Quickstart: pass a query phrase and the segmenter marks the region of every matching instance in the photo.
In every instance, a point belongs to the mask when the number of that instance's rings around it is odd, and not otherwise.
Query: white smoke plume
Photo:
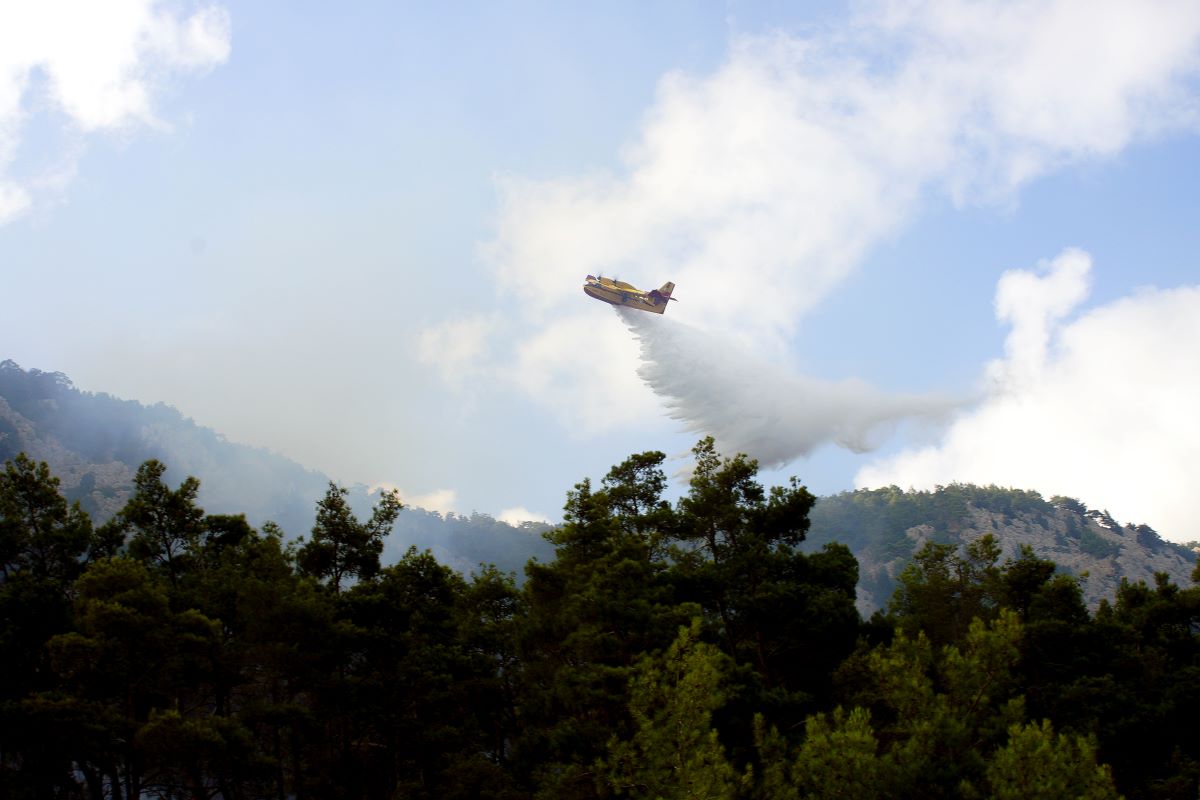
[[[674,320],[618,307],[616,311],[638,340],[642,362],[638,375],[662,398],[671,416],[684,422],[689,432],[712,435],[723,452],[748,454],[770,468],[780,466],[831,442],[858,453],[874,449],[898,422],[915,419],[937,422],[944,420],[962,401],[935,395],[889,394],[858,380],[831,382],[795,374],[726,339]]]

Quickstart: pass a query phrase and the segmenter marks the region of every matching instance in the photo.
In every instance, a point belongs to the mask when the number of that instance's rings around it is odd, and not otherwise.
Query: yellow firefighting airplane
[[[670,300],[676,299],[671,297],[675,284],[668,282],[658,289],[649,291],[640,290],[625,282],[608,278],[588,275],[583,289],[587,295],[615,306],[624,306],[652,313],[663,314]]]

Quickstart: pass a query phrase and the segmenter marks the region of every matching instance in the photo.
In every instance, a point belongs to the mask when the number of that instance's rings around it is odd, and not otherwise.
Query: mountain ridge
[[[835,540],[846,544],[860,561],[860,580],[858,590],[860,612],[885,606],[908,559],[928,542],[961,548],[989,533],[995,535],[1001,548],[1001,561],[1018,558],[1022,546],[1028,546],[1037,557],[1053,561],[1060,571],[1080,578],[1085,601],[1094,611],[1102,599],[1113,597],[1122,580],[1153,584],[1157,573],[1166,573],[1176,585],[1189,586],[1197,554],[1191,547],[1165,540],[1148,525],[1119,524],[1107,511],[1090,509],[1074,498],[1056,496],[1046,500],[1037,492],[953,483],[930,492],[904,491],[896,487],[848,492],[822,498],[814,509],[806,549],[815,549]]]
[[[197,503],[210,513],[243,514],[254,527],[274,521],[290,539],[307,535],[313,526],[316,504],[332,482],[330,478],[269,450],[232,442],[162,403],[149,406],[101,393],[79,391],[64,373],[25,370],[11,360],[0,362],[0,464],[23,452],[35,460],[47,462],[68,501],[77,502],[97,522],[103,522],[120,510],[131,495],[137,467],[151,457],[166,465],[165,481],[176,484],[191,474],[201,480]],[[441,514],[407,505],[386,541],[384,558],[395,562],[410,546],[431,550],[441,561],[465,573],[485,562],[518,574],[530,556],[549,558],[553,550],[540,534],[551,527],[537,522],[513,526],[484,514]],[[366,485],[353,485],[347,499],[357,514],[366,515],[375,500]]]
[[[22,452],[49,465],[65,495],[100,523],[115,514],[129,498],[138,465],[153,457],[167,465],[167,481],[178,482],[190,474],[200,479],[199,504],[212,513],[243,513],[255,527],[272,520],[290,537],[306,535],[312,526],[315,504],[331,483],[328,477],[268,450],[235,443],[161,403],[149,406],[105,394],[79,391],[65,374],[23,369],[11,360],[0,362],[0,463]],[[1114,594],[1121,580],[1153,582],[1155,573],[1164,572],[1178,585],[1188,585],[1196,554],[1187,547],[1166,541],[1147,525],[1121,525],[1106,512],[1089,508],[1074,498],[1055,497],[1048,500],[1031,491],[953,484],[931,492],[903,491],[896,487],[842,493],[819,498],[811,514],[811,527],[803,548],[812,551],[837,540],[849,547],[859,562],[858,608],[864,615],[886,606],[905,564],[927,542],[961,547],[988,533],[996,535],[1004,559],[1017,557],[1023,544],[1081,580],[1086,602],[1093,608]],[[387,539],[384,559],[394,561],[410,546],[429,550],[442,562],[465,574],[486,562],[519,575],[529,558],[550,561],[553,551],[542,535],[553,526],[535,522],[513,527],[484,514],[458,515],[407,507]],[[357,513],[366,514],[373,501],[366,486],[350,487],[349,501]]]

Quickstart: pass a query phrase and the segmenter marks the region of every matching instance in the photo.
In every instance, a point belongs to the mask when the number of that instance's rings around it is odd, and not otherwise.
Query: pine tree
[[[383,541],[403,507],[396,491],[383,492],[367,523],[358,522],[347,500],[348,490],[331,482],[323,499],[318,502],[316,521],[309,540],[300,547],[296,558],[303,573],[322,579],[335,594],[342,592],[344,581],[352,579],[369,579],[379,572]]]

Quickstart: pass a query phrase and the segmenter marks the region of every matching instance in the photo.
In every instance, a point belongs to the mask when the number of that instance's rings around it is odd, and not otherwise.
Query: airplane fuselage
[[[672,283],[665,284],[661,289],[649,291],[640,290],[626,282],[602,277],[597,278],[589,275],[583,289],[587,295],[615,306],[629,307],[652,313],[663,314],[671,298],[670,294],[674,287]]]

